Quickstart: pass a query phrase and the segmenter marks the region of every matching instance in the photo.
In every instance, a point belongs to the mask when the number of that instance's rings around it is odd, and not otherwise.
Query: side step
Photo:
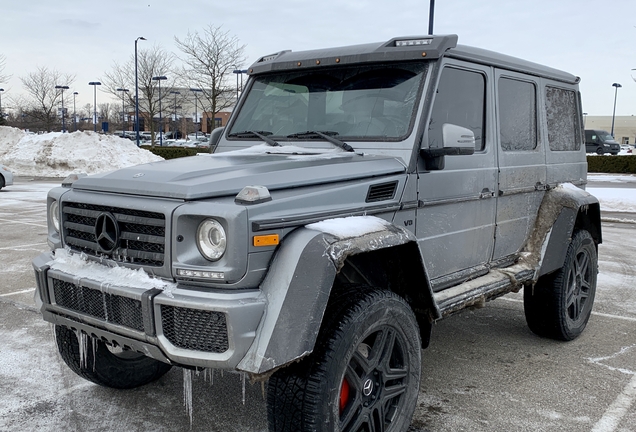
[[[513,266],[501,269],[493,269],[487,274],[433,294],[434,298],[442,317],[448,316],[470,306],[481,305],[488,301],[501,296],[510,292],[516,292],[520,290],[524,283],[532,280],[536,270],[529,268],[528,264],[518,264]]]

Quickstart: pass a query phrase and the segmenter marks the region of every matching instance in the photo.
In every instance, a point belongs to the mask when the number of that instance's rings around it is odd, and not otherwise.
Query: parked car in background
[[[7,168],[4,166],[0,165],[0,188],[1,190],[4,186],[8,186],[13,184],[13,175],[11,171]]]
[[[611,134],[603,130],[585,130],[585,138],[586,152],[591,153],[596,153],[602,155],[606,153],[610,153],[613,155],[617,155],[620,151],[620,145]]]

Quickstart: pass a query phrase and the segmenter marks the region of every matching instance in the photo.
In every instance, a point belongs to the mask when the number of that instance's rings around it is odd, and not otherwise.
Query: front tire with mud
[[[63,360],[75,373],[83,378],[102,386],[120,389],[130,389],[147,384],[158,379],[171,369],[171,365],[150,358],[142,354],[126,351],[115,353],[103,342],[86,335],[82,336],[83,342],[81,349],[77,334],[72,330],[64,326],[55,325],[55,334],[58,350]]]
[[[277,371],[269,380],[267,398],[269,430],[278,432],[377,431],[405,431],[410,424],[418,396],[421,369],[420,337],[416,318],[406,301],[392,292],[361,286],[334,294],[330,300],[313,353],[301,361]]]
[[[527,324],[534,333],[540,336],[559,340],[568,341],[575,339],[583,332],[591,315],[595,294],[598,269],[597,252],[595,243],[591,235],[586,230],[575,230],[567,250],[563,266],[554,273],[541,277],[534,287],[528,285],[524,289],[524,307]]]

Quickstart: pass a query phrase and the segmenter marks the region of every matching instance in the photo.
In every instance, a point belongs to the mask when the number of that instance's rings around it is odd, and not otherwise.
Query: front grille
[[[225,314],[218,312],[176,307],[165,305],[161,305],[161,311],[163,332],[166,338],[174,345],[180,348],[191,350],[216,353],[222,353],[228,350],[229,347]]]
[[[113,207],[72,202],[64,202],[63,207],[63,226],[65,243],[74,250],[96,256],[105,257],[122,262],[128,262],[141,265],[160,267],[164,265],[165,243],[165,215],[160,213]],[[99,216],[105,213],[113,216],[117,223],[119,234],[115,248],[109,252],[102,250],[98,244],[96,236],[96,222]]]
[[[53,285],[55,301],[57,305],[111,323],[131,328],[140,331],[144,331],[141,302],[137,300],[121,296],[101,292],[101,291],[75,285],[71,283],[56,279],[53,279]]]

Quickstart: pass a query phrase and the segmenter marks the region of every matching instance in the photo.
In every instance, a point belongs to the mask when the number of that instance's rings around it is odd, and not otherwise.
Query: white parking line
[[[621,320],[633,322],[636,322],[636,318],[632,317],[628,317],[615,315],[592,311],[591,315],[594,315],[608,318]],[[504,297],[500,297],[499,299],[511,302],[518,303],[523,303],[523,300],[511,298]]]
[[[9,296],[21,294],[29,292],[34,292],[35,290],[35,288],[30,288],[32,289],[28,289],[10,293],[0,294],[0,297],[4,297]]]
[[[606,411],[600,420],[596,423],[591,432],[612,432],[616,430],[619,425],[621,420],[630,408],[636,397],[636,376],[635,374],[631,380]]]

